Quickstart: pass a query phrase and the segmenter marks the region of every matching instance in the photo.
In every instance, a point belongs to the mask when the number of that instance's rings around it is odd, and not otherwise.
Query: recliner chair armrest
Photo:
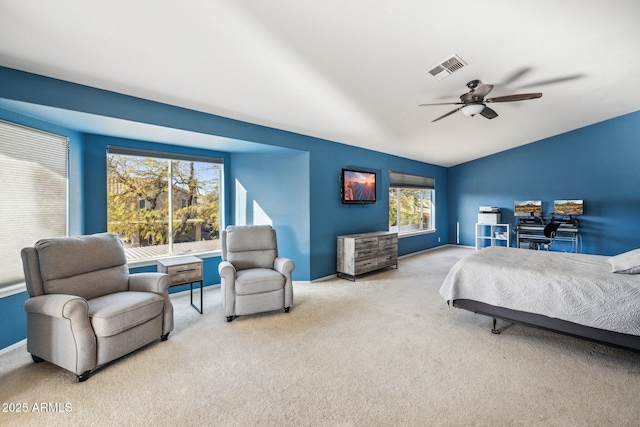
[[[286,276],[290,276],[291,272],[295,269],[295,264],[293,260],[283,257],[276,257],[274,264],[274,269],[280,273]]]
[[[170,274],[162,273],[149,272],[145,273],[134,273],[129,276],[129,288],[131,291],[152,292],[160,294],[164,294],[167,293],[169,288],[172,284],[172,280]]]
[[[295,264],[293,260],[283,257],[277,257],[274,261],[274,270],[278,271],[281,274],[286,278],[285,289],[284,287],[285,296],[284,305],[286,311],[293,305],[293,301],[292,272],[295,268]]]
[[[218,266],[218,272],[221,277],[221,278],[226,279],[231,281],[235,278],[236,270],[234,266],[229,262],[227,261],[222,261]]]
[[[233,318],[235,311],[235,285],[236,269],[229,261],[221,261],[218,267],[218,272],[221,278],[221,290],[223,309],[228,321]]]
[[[84,319],[88,322],[89,318],[88,313],[89,307],[87,301],[83,298],[78,296],[62,294],[48,294],[29,298],[24,305],[25,310],[29,313],[34,313],[52,317],[72,319],[72,322]]]
[[[171,276],[165,273],[148,272],[144,273],[136,273],[129,275],[129,291],[150,292],[159,294],[164,297],[163,336],[163,341],[174,328],[173,306],[168,291],[169,287],[173,284]]]
[[[36,356],[83,376],[96,367],[97,357],[96,337],[89,318],[89,306],[87,300],[79,296],[62,294],[48,294],[30,298],[25,302],[24,307],[27,312],[27,351]]]

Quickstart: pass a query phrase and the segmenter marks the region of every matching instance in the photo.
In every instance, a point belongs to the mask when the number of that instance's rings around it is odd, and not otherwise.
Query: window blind
[[[222,164],[224,159],[211,157],[178,153],[163,152],[151,150],[132,148],[117,146],[107,146],[107,154],[114,154],[134,156],[139,156],[172,160],[192,161],[214,163]]]
[[[20,252],[23,247],[32,246],[40,239],[67,236],[67,184],[68,138],[0,120],[0,186],[2,197],[0,205],[0,218],[2,226],[2,239],[0,239],[0,289],[24,282],[24,277]]]
[[[435,179],[432,177],[428,177],[398,172],[390,171],[389,174],[389,187],[396,188],[408,188],[431,189],[435,189]]]

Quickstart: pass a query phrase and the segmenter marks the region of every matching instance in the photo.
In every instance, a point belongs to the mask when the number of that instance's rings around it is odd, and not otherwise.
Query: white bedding
[[[501,247],[488,247],[464,258],[454,265],[440,288],[440,293],[447,302],[457,299],[469,299],[500,307],[539,314],[572,322],[586,326],[640,336],[640,274],[613,274],[605,256],[529,250]]]

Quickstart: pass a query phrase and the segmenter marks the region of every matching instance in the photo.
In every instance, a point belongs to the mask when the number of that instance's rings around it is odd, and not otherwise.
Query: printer
[[[501,220],[500,208],[496,207],[488,206],[480,206],[478,216],[478,223],[481,224],[491,224],[489,225],[499,224]]]

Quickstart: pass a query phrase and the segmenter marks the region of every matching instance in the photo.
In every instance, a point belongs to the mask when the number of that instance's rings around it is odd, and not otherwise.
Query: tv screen
[[[342,202],[346,204],[367,204],[376,203],[376,174],[372,172],[361,171],[348,169],[342,169]]]
[[[542,202],[538,200],[534,201],[529,200],[527,201],[514,201],[514,216],[542,216]]]
[[[572,200],[554,200],[554,215],[565,215],[569,216],[582,215],[584,211],[584,200],[579,200],[574,199]]]

